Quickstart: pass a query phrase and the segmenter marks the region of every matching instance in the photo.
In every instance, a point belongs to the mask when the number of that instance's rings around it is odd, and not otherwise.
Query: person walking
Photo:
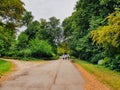
[[[69,54],[65,55],[67,56],[67,60],[69,60],[70,56]]]
[[[63,54],[62,57],[63,60],[65,60],[65,54]]]

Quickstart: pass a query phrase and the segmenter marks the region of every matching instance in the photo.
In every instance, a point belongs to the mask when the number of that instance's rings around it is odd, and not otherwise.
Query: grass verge
[[[0,59],[0,76],[1,76],[11,71],[13,66],[13,64],[11,62],[3,60]]]
[[[107,68],[103,66],[97,65],[92,64],[84,61],[78,60],[75,62],[81,66],[90,73],[94,75],[94,77],[95,75],[97,79],[104,84],[108,85],[110,88],[110,90],[120,90],[120,73],[115,71],[110,70]]]

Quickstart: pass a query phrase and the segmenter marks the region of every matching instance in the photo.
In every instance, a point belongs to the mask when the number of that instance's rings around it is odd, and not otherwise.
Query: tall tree
[[[31,12],[26,11],[22,19],[22,26],[27,26],[28,28],[28,25],[32,23],[34,17],[33,16]]]
[[[71,24],[72,25],[66,24],[64,26],[64,30],[67,26],[67,28],[71,30],[71,29],[74,30],[71,36],[72,38],[70,40],[69,44],[68,44],[71,49],[73,50],[74,54],[74,55],[85,56],[85,54],[87,55],[88,53],[91,54],[92,54],[91,49],[92,51],[94,46],[94,50],[98,50],[99,52],[97,53],[102,52],[102,51],[101,47],[100,50],[94,45],[93,47],[92,45],[92,41],[89,34],[90,31],[95,29],[99,27],[100,26],[106,25],[107,23],[107,21],[103,21],[109,14],[115,11],[115,8],[119,8],[120,6],[120,1],[118,0],[93,0],[95,1],[91,0],[79,0],[76,5],[75,8],[75,10],[70,18],[68,18]],[[94,55],[95,53],[93,52],[93,55],[90,56],[96,56]],[[84,43],[88,45],[84,45],[81,43]],[[64,23],[66,21],[65,19]],[[89,51],[91,52],[89,53],[88,51]],[[85,53],[81,53],[82,52],[83,52]],[[87,58],[82,58],[85,59]],[[92,48],[90,47],[92,46]]]
[[[119,49],[120,51],[120,37],[119,39],[120,35],[120,12],[116,12],[111,14],[108,16],[108,25],[102,26],[103,27],[98,27],[97,30],[92,31],[92,35],[91,33],[93,41],[93,42],[97,44],[98,45],[102,45],[104,49],[105,48],[107,50],[107,54],[109,55],[113,55],[112,56],[116,54],[116,53],[120,53]]]
[[[20,0],[3,0],[1,1],[0,2],[0,13],[1,19],[3,23],[11,23],[15,26],[17,26],[17,25],[21,20],[22,16],[24,13],[25,9],[23,5],[25,4]]]
[[[51,44],[56,45],[60,43],[61,35],[61,31],[62,31],[60,27],[61,27],[60,24],[60,20],[55,17],[51,17],[50,19],[49,17],[48,28],[48,33],[46,34],[50,35],[49,42],[50,40]]]
[[[14,41],[16,32],[16,27],[18,27],[20,23],[22,16],[25,10],[23,2],[20,1],[22,0],[1,0],[0,3],[0,48],[1,46],[0,50],[0,54],[1,53],[5,55],[7,49],[8,51],[10,47],[11,46],[13,41]]]
[[[40,30],[40,23],[37,21],[33,21],[28,27],[25,31],[25,35],[26,33],[28,37],[28,40],[35,39],[38,31]]]
[[[64,31],[63,31],[65,38],[67,38],[71,36],[74,30],[72,27],[72,20],[73,22],[72,17],[69,17],[63,20],[65,21],[62,22],[62,26]]]

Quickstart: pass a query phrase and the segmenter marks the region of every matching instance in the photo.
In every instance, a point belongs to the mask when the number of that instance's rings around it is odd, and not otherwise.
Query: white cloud
[[[25,8],[29,11],[31,11],[35,19],[36,20],[40,20],[38,19],[43,18],[47,19],[53,16],[54,16],[62,20],[67,17],[71,15],[73,11],[73,9],[75,5],[75,2],[78,0],[22,0],[25,4]]]

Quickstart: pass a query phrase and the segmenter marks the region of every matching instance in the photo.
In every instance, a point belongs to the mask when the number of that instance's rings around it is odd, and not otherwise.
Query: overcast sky
[[[77,0],[21,0],[25,3],[25,7],[27,10],[32,12],[32,16],[33,15],[35,20],[40,20],[38,19],[43,18],[47,19],[53,16],[54,16],[62,20],[67,17],[71,15],[73,11],[73,9],[75,5]]]

